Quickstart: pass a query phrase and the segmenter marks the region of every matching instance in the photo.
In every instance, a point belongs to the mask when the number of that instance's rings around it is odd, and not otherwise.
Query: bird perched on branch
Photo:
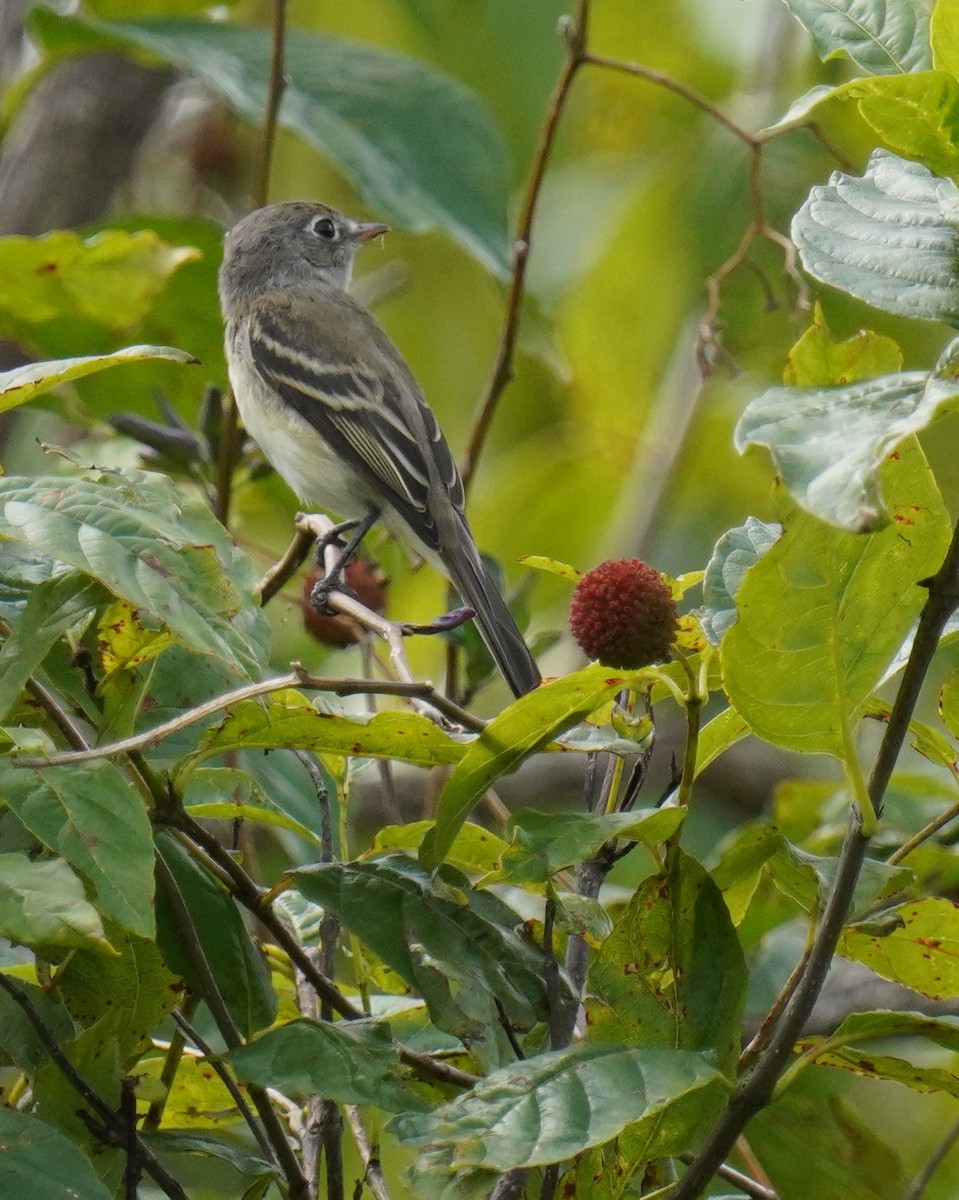
[[[483,640],[516,696],[536,688],[541,678],[522,636],[482,562],[465,518],[463,487],[449,447],[406,361],[372,315],[348,293],[355,255],[362,245],[389,230],[384,224],[358,221],[317,203],[294,202],[266,206],[245,217],[228,233],[219,278],[230,379],[243,425],[302,502],[347,518],[360,518],[366,528],[378,519],[447,575],[466,604],[473,609]]]

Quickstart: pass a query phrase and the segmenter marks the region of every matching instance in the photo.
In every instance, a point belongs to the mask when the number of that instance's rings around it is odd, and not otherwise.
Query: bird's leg
[[[325,567],[325,553],[330,544],[340,544],[340,535],[349,530],[353,531],[349,539],[343,547],[342,552],[335,566],[324,575],[314,586],[310,595],[310,604],[320,615],[335,615],[328,602],[329,596],[336,591],[349,591],[342,582],[342,575],[363,539],[378,519],[380,515],[380,510],[373,508],[364,517],[344,522],[334,527],[317,542],[317,562],[321,567]]]

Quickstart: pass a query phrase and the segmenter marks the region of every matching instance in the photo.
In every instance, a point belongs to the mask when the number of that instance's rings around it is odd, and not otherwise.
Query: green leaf
[[[892,980],[922,994],[938,999],[951,999],[959,996],[959,906],[945,898],[926,898],[897,907],[886,914],[902,923],[882,937],[873,932],[854,927],[845,930],[838,945],[838,953],[868,966],[883,978]]]
[[[649,1159],[675,1153],[692,1143],[721,1102],[726,1089],[725,1080],[703,1056],[687,1050],[585,1043],[566,1050],[547,1052],[497,1070],[465,1094],[427,1115],[403,1115],[392,1119],[389,1128],[400,1138],[445,1159],[446,1170],[458,1172],[475,1168],[498,1172],[559,1162],[610,1140],[632,1125],[650,1132]]]
[[[867,123],[879,136],[885,148],[906,158],[921,162],[937,175],[952,176],[959,167],[959,82],[950,74],[940,71],[925,71],[917,74],[855,81],[838,89],[836,96],[856,101],[859,112]]]
[[[712,879],[721,891],[733,924],[738,927],[743,922],[752,900],[766,871],[767,864],[780,848],[783,841],[782,835],[771,826],[750,824],[739,829],[723,842],[718,863],[711,873]]]
[[[836,1067],[866,1077],[893,1080],[919,1092],[940,1092],[959,1097],[959,1080],[953,1071],[943,1067],[913,1063],[898,1057],[861,1051],[858,1046],[867,1041],[921,1037],[952,1051],[959,1050],[959,1019],[950,1016],[932,1017],[922,1013],[882,1011],[852,1014],[828,1037],[805,1038],[797,1044],[797,1050],[814,1060],[817,1065]]]
[[[136,0],[136,10],[138,15],[143,17],[197,14],[201,16],[209,12],[211,6],[208,0]],[[87,0],[84,7],[101,18],[108,19],[126,16],[130,11],[130,0]],[[231,7],[236,4],[238,0],[223,0],[223,5]]]
[[[806,1072],[779,1100],[756,1115],[750,1125],[749,1142],[761,1162],[774,1165],[776,1195],[801,1200],[879,1200],[907,1195],[911,1177],[904,1169],[899,1152],[902,1140],[889,1136],[889,1126],[877,1132],[875,1110],[866,1116],[860,1103],[851,1103],[836,1091],[827,1072]],[[904,1108],[898,1095],[885,1101],[894,1123],[901,1118]]]
[[[69,1135],[74,1140],[96,1152],[99,1171],[109,1176],[111,1166],[109,1158],[120,1159],[121,1151],[109,1149],[93,1136],[83,1116],[95,1120],[97,1115],[78,1094],[57,1063],[49,1061],[35,1075],[33,1098],[35,1105],[47,1121]],[[111,1033],[120,1021],[120,1014],[114,1010],[104,1016],[93,1026],[80,1032],[75,1038],[60,1047],[79,1075],[109,1105],[119,1109],[123,1072]]]
[[[517,768],[526,757],[546,747],[558,736],[589,716],[606,700],[624,688],[636,687],[657,677],[654,669],[624,672],[598,665],[593,665],[547,684],[515,701],[492,721],[467,750],[447,780],[438,802],[435,831],[423,841],[419,859],[425,866],[434,867],[442,862],[472,807],[497,778]]]
[[[864,177],[856,178],[835,172],[827,185],[814,187],[792,222],[792,236],[806,271],[821,282],[834,286],[879,309],[903,316],[959,323],[959,283],[955,265],[959,255],[959,189],[952,181],[938,178],[925,168],[879,148],[871,156]]]
[[[513,842],[503,851],[501,867],[482,880],[483,885],[504,881],[515,883],[543,883],[557,873],[594,855],[606,841],[619,838],[653,847],[661,845],[678,831],[685,818],[686,809],[673,807],[604,814],[562,812],[544,813],[529,809],[519,810],[511,816],[507,826]]]
[[[151,229],[134,233],[118,230],[103,231],[86,240],[73,231],[57,230],[38,238],[14,237],[0,238],[0,314],[8,314],[23,322],[46,322],[62,316],[77,317],[118,331],[138,323],[149,311],[168,279],[181,265],[199,257],[194,248],[168,246]]]
[[[885,74],[923,70],[932,65],[929,39],[929,10],[923,0],[786,0],[787,7],[809,32],[821,57],[827,59],[846,56],[868,73]]]
[[[893,339],[870,330],[861,330],[849,339],[837,341],[830,337],[821,309],[817,303],[812,323],[789,351],[782,381],[789,387],[812,388],[852,383],[902,371],[903,362],[902,351]]]
[[[805,912],[814,913],[821,911],[834,884],[838,862],[837,858],[813,854],[791,843],[771,829],[773,852],[769,855],[766,867],[773,881],[782,892],[797,902]],[[853,911],[861,911],[877,901],[902,890],[913,879],[910,868],[886,864],[879,860],[866,858],[858,878],[852,902]]]
[[[79,477],[0,478],[0,539],[13,540],[100,581],[106,588],[170,630],[182,642],[199,653],[215,657],[237,673],[258,677],[264,656],[265,619],[256,601],[253,569],[203,503],[184,499],[166,477],[140,471],[104,471],[91,471]]]
[[[26,1073],[33,1073],[49,1060],[49,1054],[36,1029],[25,1013],[5,990],[0,995],[0,1051],[5,1059]],[[67,1010],[45,989],[20,976],[14,980],[18,990],[26,997],[34,1011],[38,1014],[58,1045],[76,1036],[77,1029]],[[105,961],[106,955],[99,954],[99,962]]]
[[[491,893],[472,888],[464,876],[447,866],[437,879],[405,855],[397,854],[370,862],[318,864],[289,873],[294,887],[310,900],[337,913],[345,926],[425,998],[437,1027],[469,1039],[487,1034],[486,1023],[495,1020],[494,997],[518,1028],[529,1028],[546,1014],[546,966],[542,950],[523,932],[516,913]]]
[[[762,557],[776,541],[782,531],[780,527],[749,516],[743,525],[729,530],[718,540],[708,563],[703,581],[703,609],[700,615],[703,630],[713,645],[719,646],[724,634],[736,619],[735,599],[746,571]]]
[[[153,901],[153,852],[152,831],[143,798],[112,763],[96,761],[75,766],[28,769],[6,765],[0,771],[0,783],[5,801],[22,823],[45,845],[62,857],[91,884],[99,910],[127,931],[146,937],[154,936]]]
[[[696,777],[730,747],[749,735],[749,727],[740,715],[731,707],[727,707],[704,726],[700,733],[697,748]]]
[[[175,1076],[168,1089],[163,1121],[163,1128],[172,1127],[177,1132],[187,1136],[197,1130],[216,1129],[243,1120],[233,1098],[220,1078],[205,1059],[185,1055],[181,1059]],[[143,1058],[137,1063],[136,1074],[146,1080],[161,1082],[164,1059],[160,1056]]]
[[[959,10],[954,0],[937,0],[933,8],[931,20],[931,43],[933,55],[933,64],[936,68],[947,71],[955,77],[959,77]]]
[[[125,1069],[130,1069],[144,1051],[150,1047],[150,1034],[159,1027],[176,1005],[181,992],[176,979],[166,967],[155,942],[112,932],[111,941],[117,951],[116,956],[105,956],[86,949],[77,950],[57,973],[53,990],[77,1022],[84,1027],[94,1026],[106,1013],[114,1013],[115,1019],[105,1033],[111,1047],[115,1048]]]
[[[11,941],[38,948],[74,948],[95,943],[107,950],[105,935],[99,914],[85,898],[83,884],[63,859],[35,861],[20,853],[2,853],[0,857],[0,934]]]
[[[485,104],[475,93],[427,63],[360,43],[322,36],[300,29],[286,43],[284,64],[285,90],[278,120],[335,163],[352,182],[365,202],[398,227],[415,233],[440,228],[489,268],[505,276],[508,262],[506,157],[501,137]],[[271,46],[270,30],[201,21],[167,20],[108,23],[57,17],[41,9],[33,15],[34,27],[48,44],[94,31],[109,39],[124,39],[154,53],[211,86],[248,122],[262,124],[268,87]]]
[[[72,1141],[46,1123],[19,1111],[5,1108],[0,1111],[0,1144],[4,1148],[0,1158],[0,1194],[15,1196],[20,1200],[98,1200],[111,1200],[111,1193],[98,1178],[90,1161]]]
[[[247,772],[230,768],[208,768],[196,771],[189,776],[184,803],[191,816],[202,819],[245,820],[294,832],[318,847],[321,841],[318,833],[282,809]]]
[[[498,870],[509,843],[481,826],[466,821],[461,828],[446,860],[453,867],[467,874],[485,874]],[[360,856],[360,860],[376,858],[398,851],[412,853],[418,850],[426,833],[433,827],[434,821],[419,821],[406,824],[385,826],[377,832],[369,849]]]
[[[910,743],[914,749],[929,761],[951,769],[959,763],[959,751],[951,741],[939,730],[916,720],[910,720],[909,725]],[[863,714],[887,722],[891,719],[892,705],[873,696],[869,699],[864,707]]]
[[[592,962],[588,980],[590,1033],[601,1040],[714,1052],[720,1066],[731,1071],[738,1056],[747,974],[742,948],[719,888],[695,860],[678,849],[672,852],[669,870],[643,881]]]
[[[0,652],[0,721],[6,718],[32,674],[42,663],[52,646],[67,632],[85,620],[104,599],[104,591],[100,585],[75,571],[41,582],[32,590]]]
[[[905,439],[927,427],[938,415],[959,403],[959,338],[946,347],[933,373],[906,372],[841,387],[769,389],[748,405],[736,428],[736,448],[742,453],[751,445],[767,446],[787,489],[802,507],[834,525],[857,533],[881,527],[889,520],[877,477],[888,454]]]
[[[142,1134],[147,1145],[163,1157],[169,1154],[186,1153],[215,1158],[227,1163],[239,1173],[249,1177],[265,1177],[268,1181],[275,1177],[276,1169],[271,1163],[260,1157],[247,1151],[224,1138],[206,1135],[177,1128]],[[185,1064],[181,1061],[176,1080]],[[250,1193],[244,1191],[243,1196],[245,1200]],[[163,1111],[166,1117],[168,1108]]]
[[[520,561],[523,566],[553,574],[574,584],[582,577],[583,572],[569,564],[544,556],[528,555],[522,557]]]
[[[811,1046],[827,1042],[848,1045],[870,1040],[916,1036],[924,1038],[952,1051],[959,1051],[959,1017],[947,1015],[939,1016],[907,1011],[877,1010],[851,1014],[845,1018],[828,1038],[809,1038],[803,1044]]]
[[[953,671],[942,686],[939,698],[939,710],[945,726],[954,737],[959,738],[959,671]]]
[[[331,1022],[303,1019],[291,1021],[267,1032],[231,1054],[230,1059],[240,1081],[277,1088],[287,1094],[306,1097],[314,1094],[346,1104],[373,1104],[380,1108],[397,1112],[421,1110],[428,1106],[403,1080],[399,1052],[386,1023],[377,1021]]]
[[[107,354],[57,360],[51,362],[33,363],[0,373],[0,413],[32,400],[62,384],[121,364],[152,359],[169,359],[182,363],[190,363],[194,361],[190,355],[178,349],[162,346],[137,345]]]
[[[214,754],[244,749],[298,748],[326,754],[395,759],[425,766],[455,763],[463,756],[467,745],[447,734],[429,718],[411,712],[387,711],[371,717],[345,716],[317,709],[299,692],[287,688],[256,700],[245,701],[232,705],[225,720],[205,733],[196,752],[180,765],[177,778],[182,782],[200,761]]]
[[[201,947],[218,988],[242,1035],[247,1037],[271,1024],[276,1016],[277,1001],[264,955],[247,930],[234,902],[223,886],[191,858],[168,834],[157,837],[157,849],[169,869],[190,916],[195,938]],[[170,899],[165,889],[159,888],[157,898],[157,940],[166,963],[202,996],[202,981],[192,961]]]
[[[882,482],[893,522],[878,533],[857,535],[838,530],[798,511],[786,520],[783,538],[748,572],[737,597],[738,620],[726,634],[721,651],[727,692],[731,702],[756,735],[788,749],[846,756],[849,728],[895,654],[924,601],[918,582],[937,570],[949,539],[949,521],[922,454],[914,442],[904,442],[884,468]]]

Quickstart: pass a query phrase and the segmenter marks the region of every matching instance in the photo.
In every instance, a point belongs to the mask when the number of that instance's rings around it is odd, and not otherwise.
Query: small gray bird
[[[465,603],[474,609],[481,635],[516,696],[537,687],[541,676],[511,615],[484,568],[465,518],[463,487],[449,447],[406,361],[373,317],[348,293],[355,254],[362,244],[388,231],[384,224],[357,221],[318,203],[294,202],[261,207],[242,220],[228,233],[219,280],[230,380],[244,426],[303,503],[349,519],[377,514],[391,531],[408,541],[448,576]]]

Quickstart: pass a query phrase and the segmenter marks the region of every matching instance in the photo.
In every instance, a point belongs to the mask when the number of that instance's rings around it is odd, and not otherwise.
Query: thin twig
[[[264,1155],[274,1167],[280,1176],[281,1170],[271,1145],[261,1124],[247,1102],[237,1082],[225,1066],[220,1057],[196,1030],[189,1019],[182,1011],[174,1010],[172,1016],[178,1027],[176,1035],[181,1038],[188,1038],[205,1061],[221,1081]]]
[[[374,694],[421,700],[438,710],[457,724],[476,732],[485,728],[486,722],[447,700],[428,682],[404,682],[392,680],[330,679],[312,676],[297,664],[295,670],[287,674],[240,687],[195,707],[143,733],[101,746],[62,752],[48,756],[12,756],[11,763],[17,767],[40,768],[115,757],[153,748],[166,738],[241,702],[274,692],[297,687],[344,696],[359,694]]]
[[[62,1049],[41,1015],[37,1012],[29,997],[14,980],[0,972],[0,986],[21,1009],[36,1033],[39,1041],[66,1080],[95,1114],[107,1133],[120,1145],[129,1134],[121,1117],[87,1082],[74,1066]],[[137,1155],[140,1163],[164,1194],[172,1200],[189,1200],[187,1193],[139,1135],[134,1133]]]
[[[307,559],[315,539],[310,531],[303,529],[297,529],[289,545],[281,558],[264,574],[259,583],[260,603],[264,606],[275,596],[296,573]]]
[[[327,977],[322,974],[274,911],[267,893],[259,887],[213,836],[182,810],[164,814],[165,821],[187,834],[188,838],[202,848],[229,881],[229,889],[237,901],[262,923],[296,968],[302,972],[322,1000],[327,1000],[335,1012],[348,1019],[361,1019],[366,1015],[352,1004]],[[467,1089],[478,1083],[480,1078],[451,1065],[400,1045],[400,1060],[425,1078]]]
[[[934,834],[959,816],[959,801],[957,801],[904,843],[886,860],[888,865],[896,865],[901,862]]]
[[[254,208],[262,207],[268,202],[270,174],[277,130],[280,107],[287,82],[284,75],[286,8],[286,0],[273,0],[273,18],[271,40],[270,72],[263,124],[259,140],[253,181],[252,196]]]
[[[631,75],[673,92],[704,112],[749,147],[763,143],[764,136],[752,134],[729,117],[706,97],[691,87],[669,75],[633,61],[612,58],[586,51],[581,58],[583,63]]]
[[[356,1105],[345,1105],[344,1109],[364,1170],[364,1180],[377,1200],[391,1200],[379,1159],[378,1153],[371,1141],[362,1121],[359,1109]]]
[[[686,726],[687,725],[682,771],[676,801],[678,806],[689,805],[695,778],[702,709],[706,699],[700,691],[697,675],[681,651],[674,649],[673,656],[683,669],[687,677],[688,687],[685,703]]]
[[[489,382],[474,417],[470,437],[461,464],[461,475],[465,489],[469,489],[501,395],[513,376],[513,362],[525,285],[525,276],[532,245],[533,225],[539,198],[562,114],[576,75],[586,59],[590,0],[578,0],[576,16],[567,19],[564,29],[567,47],[567,57],[550,99],[522,204],[513,249],[512,269],[503,325],[496,357]]]
[[[741,1081],[728,1106],[672,1194],[671,1200],[690,1200],[701,1195],[753,1115],[771,1101],[776,1085],[820,992],[850,908],[855,886],[870,840],[863,834],[858,811],[852,808],[833,883],[801,977],[755,1066]],[[880,816],[887,786],[907,735],[912,714],[947,621],[959,604],[959,523],[941,567],[933,578],[924,582],[929,591],[888,724],[868,782],[868,795],[876,814]]]
[[[182,1057],[185,1046],[185,1037],[179,1026],[173,1033],[167,1050],[159,1077],[163,1090],[163,1096],[151,1103],[142,1124],[142,1131],[153,1132],[159,1128]],[[179,1012],[188,1019],[192,1014],[198,1003],[198,997],[188,992],[174,1013]]]
[[[243,1038],[225,1002],[184,898],[175,878],[162,857],[158,855],[156,859],[158,881],[173,914],[180,943],[190,963],[198,989],[211,1013],[219,1031],[229,1049],[235,1049],[243,1045]],[[310,1200],[308,1184],[265,1088],[249,1083],[247,1090],[257,1112],[272,1150],[272,1159],[277,1164],[288,1186],[290,1196],[296,1200]]]
[[[38,680],[32,677],[27,682],[26,689],[52,722],[58,727],[68,743],[78,752],[89,748],[89,742],[72,717],[62,706],[50,690]]]
[[[257,149],[252,188],[253,208],[259,208],[266,204],[268,199],[270,173],[276,138],[279,112],[286,81],[283,72],[285,47],[286,0],[273,0],[273,24],[271,42],[270,74],[262,128]],[[236,402],[231,393],[223,397],[217,462],[215,515],[226,528],[229,524],[233,477],[239,424]]]
[[[316,795],[319,818],[321,861],[325,863],[333,862],[334,854],[334,835],[329,793],[326,780],[312,754],[306,751],[294,751],[295,755],[309,776]]]
[[[124,1076],[121,1081],[120,1117],[125,1134],[122,1148],[125,1156],[125,1161],[123,1177],[124,1200],[138,1200],[141,1172],[138,1151],[138,1141],[136,1129],[136,1095],[133,1080],[128,1076]]]
[[[959,1122],[956,1122],[949,1130],[945,1136],[930,1156],[904,1196],[903,1200],[919,1200],[929,1183],[932,1176],[944,1160],[959,1138]]]
[[[730,1166],[729,1164],[724,1163],[718,1168],[717,1173],[720,1177],[733,1184],[753,1200],[778,1200],[777,1194],[773,1189]],[[694,1157],[690,1154],[680,1156],[680,1161],[691,1162]]]
[[[231,511],[233,473],[236,462],[236,447],[239,434],[239,421],[237,408],[232,395],[228,393],[221,398],[221,417],[217,452],[216,477],[214,500],[214,512],[217,518],[225,528],[229,527]]]
[[[328,1099],[322,1099],[319,1105],[319,1115],[318,1130],[326,1161],[326,1200],[343,1200],[345,1189],[342,1137],[343,1121],[339,1107],[335,1101]]]

